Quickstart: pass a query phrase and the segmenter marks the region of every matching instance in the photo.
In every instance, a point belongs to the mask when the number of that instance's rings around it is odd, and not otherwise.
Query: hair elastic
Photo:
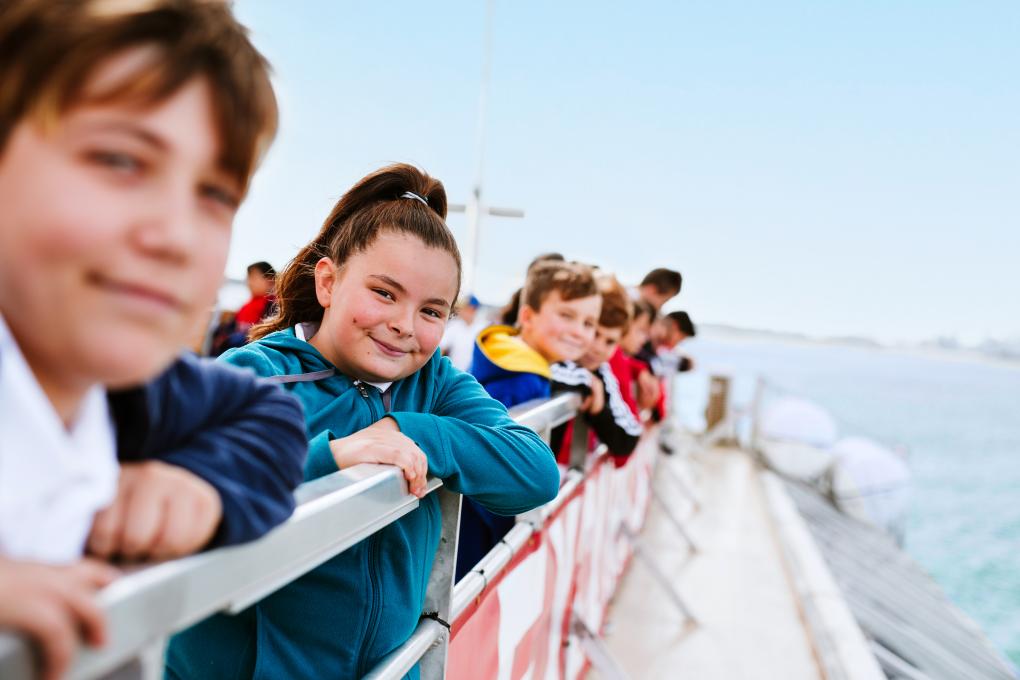
[[[417,200],[424,204],[424,205],[428,206],[428,202],[426,198],[423,197],[416,193],[409,191],[405,191],[399,198],[405,198]]]

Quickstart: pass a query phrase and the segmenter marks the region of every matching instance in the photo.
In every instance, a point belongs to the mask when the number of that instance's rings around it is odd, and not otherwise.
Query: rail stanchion
[[[702,500],[692,484],[687,481],[670,463],[669,460],[659,467],[663,467],[675,486],[679,488],[679,490],[692,504],[694,513],[700,512],[702,505]],[[653,486],[653,493],[655,493],[658,501],[662,503],[662,499],[658,496],[658,492]]]
[[[579,414],[573,421],[573,429],[570,447],[570,456],[569,465],[570,469],[582,471],[584,470],[590,454],[589,445],[589,427],[587,422],[583,416]]]
[[[382,659],[373,670],[364,676],[365,680],[398,680],[406,675],[416,664],[420,664],[420,677],[424,680],[441,680],[445,678],[452,616],[453,592],[459,522],[462,496],[444,489],[438,490],[442,519],[442,534],[427,586],[424,608],[420,622],[409,640],[403,645]]]
[[[441,636],[421,659],[421,677],[425,680],[442,680],[445,676],[446,663],[448,653],[454,582],[462,497],[444,488],[439,491],[440,509],[442,516],[442,535],[433,566],[426,593],[424,617],[435,620],[442,626]]]
[[[658,505],[663,514],[668,521],[680,535],[688,545],[691,554],[697,553],[699,549],[697,545],[684,525],[683,521],[678,517],[670,504],[664,500],[655,484],[653,482],[651,489],[652,498]]]
[[[639,537],[626,527],[622,527],[624,535],[630,542],[636,557],[641,560],[653,577],[659,584],[685,620],[685,625],[692,626],[698,625],[698,620],[668,576],[655,559],[643,545]]]
[[[614,657],[602,637],[588,627],[580,617],[573,615],[571,622],[571,633],[578,642],[589,661],[603,680],[628,680],[628,676]]]

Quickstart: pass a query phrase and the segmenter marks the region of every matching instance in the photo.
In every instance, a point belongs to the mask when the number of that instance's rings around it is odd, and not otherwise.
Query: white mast
[[[485,164],[485,146],[488,93],[491,75],[492,43],[492,30],[494,10],[494,0],[487,0],[486,11],[482,76],[479,100],[476,143],[477,159],[475,181],[467,204],[450,204],[448,208],[450,212],[466,212],[468,230],[464,253],[462,290],[468,293],[474,293],[477,269],[482,215],[487,214],[496,216],[515,217],[524,217],[524,210],[503,208],[488,208],[484,201],[483,184]]]

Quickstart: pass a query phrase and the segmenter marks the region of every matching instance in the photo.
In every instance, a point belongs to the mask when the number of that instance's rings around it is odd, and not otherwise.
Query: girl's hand
[[[109,565],[89,559],[67,566],[54,566],[0,559],[0,628],[10,628],[30,636],[39,647],[43,662],[43,679],[55,680],[63,675],[73,656],[81,634],[88,644],[95,646],[104,645],[106,633],[104,615],[94,600],[94,593],[115,579],[120,573]]]
[[[409,492],[419,498],[425,496],[428,470],[427,457],[413,441],[401,433],[395,419],[385,417],[361,431],[340,439],[333,440],[330,445],[335,461],[341,470],[360,463],[375,463],[396,465],[402,470],[409,487]]]

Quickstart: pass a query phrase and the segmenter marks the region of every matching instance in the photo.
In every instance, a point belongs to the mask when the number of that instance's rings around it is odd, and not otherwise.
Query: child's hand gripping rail
[[[409,493],[401,470],[391,466],[363,464],[302,485],[296,492],[297,509],[288,521],[258,541],[135,569],[100,592],[99,601],[107,620],[108,644],[100,649],[82,648],[68,676],[74,679],[100,678],[125,667],[135,667],[137,677],[162,677],[162,650],[169,636],[217,612],[238,612],[418,507],[420,501]],[[0,635],[0,676],[6,680],[31,680],[35,675],[32,649],[26,640],[13,635]],[[441,486],[439,479],[429,479],[428,492]]]

